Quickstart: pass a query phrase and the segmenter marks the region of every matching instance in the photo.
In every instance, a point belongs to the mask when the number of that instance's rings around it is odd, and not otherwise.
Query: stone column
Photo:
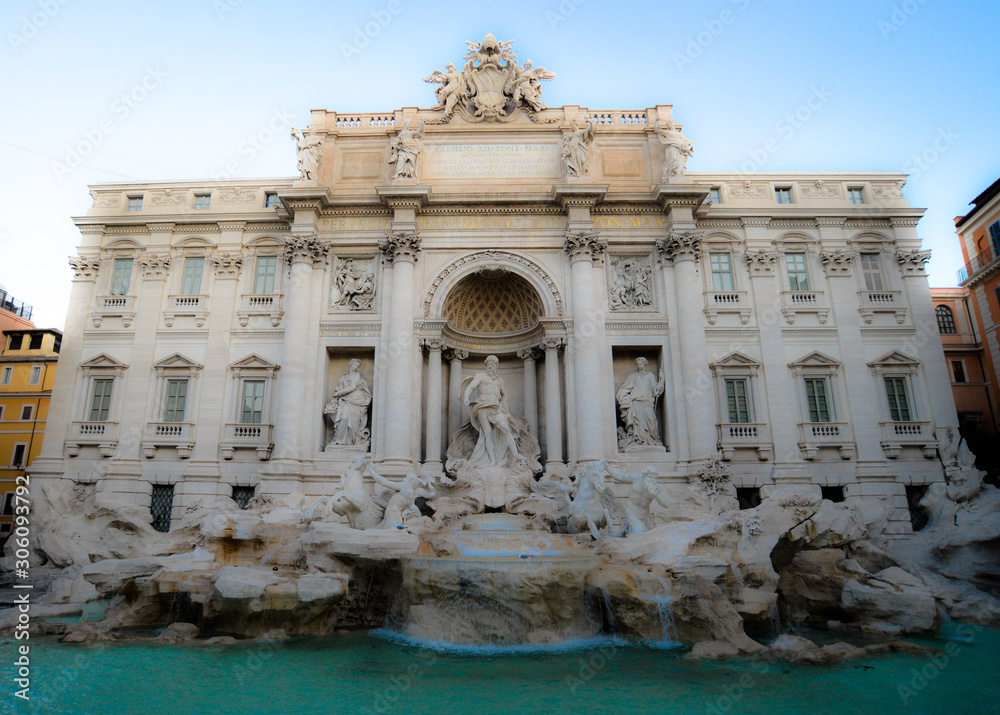
[[[296,236],[286,239],[286,256],[291,266],[290,276],[284,296],[284,326],[283,355],[277,388],[274,428],[274,456],[272,462],[283,460],[296,460],[300,458],[301,444],[301,424],[299,414],[306,402],[306,380],[312,357],[302,348],[308,342],[309,328],[309,315],[312,298],[312,276],[314,262],[323,262],[330,246],[320,242],[313,236]]]
[[[701,235],[693,232],[674,232],[668,239],[657,242],[657,247],[664,260],[673,264],[678,325],[670,327],[678,335],[684,388],[684,398],[691,460],[704,460],[713,456],[717,448],[717,426],[713,407],[715,400],[714,385],[708,373],[709,363],[704,325],[703,296],[695,265],[701,256]]]
[[[443,342],[439,339],[427,339],[424,343],[429,352],[427,400],[425,425],[426,424],[425,466],[436,472],[440,472],[442,468],[441,458],[442,448],[441,420],[443,406],[442,387],[442,354]]]
[[[603,312],[598,309],[594,288],[595,280],[593,264],[603,253],[607,244],[595,234],[572,233],[567,236],[565,247],[571,264],[572,298],[574,329],[573,335],[574,357],[574,393],[576,397],[576,427],[577,461],[593,461],[603,458],[605,437],[602,417],[607,407],[600,402],[603,395],[600,354],[601,342],[599,336],[603,334]]]
[[[517,351],[518,357],[522,359],[524,366],[523,388],[524,392],[524,416],[528,423],[530,432],[534,438],[538,440],[538,417],[537,394],[536,355],[533,347]]]
[[[562,340],[558,338],[546,338],[540,346],[544,350],[545,356],[544,368],[545,374],[545,398],[546,418],[545,431],[547,448],[546,463],[546,470],[549,471],[548,465],[556,463],[562,464],[563,460],[562,447],[562,401],[558,351],[562,344]]]
[[[449,390],[448,433],[447,437],[449,444],[455,433],[461,428],[463,421],[463,405],[461,392],[462,382],[462,371],[463,361],[469,357],[469,351],[462,349],[456,348],[451,351],[450,360]]]
[[[945,359],[931,295],[926,276],[925,265],[930,258],[932,252],[916,249],[899,251],[896,256],[902,272],[904,289],[907,301],[917,333],[917,338],[914,342],[918,359],[923,365],[927,384],[929,403],[929,415],[933,419],[935,428],[951,425],[957,426],[958,422],[954,399],[947,399],[952,394],[951,378]]]
[[[414,233],[390,233],[379,247],[393,262],[393,283],[390,301],[389,332],[389,353],[381,359],[388,382],[389,407],[385,425],[385,459],[405,468],[413,463],[411,452],[413,441],[413,417],[414,367],[412,361],[414,352],[413,317],[414,266],[420,245],[420,238]]]

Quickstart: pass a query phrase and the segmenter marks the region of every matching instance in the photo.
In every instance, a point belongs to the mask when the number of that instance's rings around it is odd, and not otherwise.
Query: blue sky
[[[945,2],[938,0],[842,2],[731,0],[692,3],[585,0],[485,3],[385,1],[265,3],[261,0],[178,0],[153,4],[107,0],[7,0],[0,11],[0,98],[0,181],[5,209],[0,215],[0,282],[17,297],[36,306],[36,323],[62,328],[71,286],[66,257],[74,254],[80,235],[70,220],[90,208],[87,184],[106,181],[208,179],[235,165],[239,178],[294,175],[295,156],[287,125],[307,126],[312,107],[343,111],[381,111],[433,104],[433,88],[421,79],[465,54],[464,40],[480,40],[490,30],[501,40],[514,39],[519,55],[558,74],[544,89],[548,105],[577,104],[594,109],[639,109],[668,102],[697,149],[687,168],[693,171],[736,171],[754,166],[763,171],[902,171],[912,174],[904,193],[913,206],[929,209],[917,231],[932,251],[931,285],[952,286],[961,261],[951,220],[1000,174],[999,7],[995,2]],[[826,97],[808,120],[791,130],[781,121],[818,92]],[[773,137],[778,147],[761,162],[761,148]],[[89,153],[75,167],[71,151],[82,145]]]

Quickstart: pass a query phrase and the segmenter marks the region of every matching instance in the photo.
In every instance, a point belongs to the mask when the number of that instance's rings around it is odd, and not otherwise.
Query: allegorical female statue
[[[368,439],[367,422],[367,410],[372,401],[372,394],[367,383],[360,373],[361,361],[353,358],[349,364],[349,371],[343,375],[324,410],[325,415],[333,427],[334,435],[330,445],[339,446],[364,446]]]
[[[390,143],[390,158],[388,163],[394,166],[393,178],[416,178],[416,164],[417,158],[421,152],[421,142],[424,132],[424,121],[419,119],[415,127],[413,121],[407,121],[402,130]]]
[[[298,156],[298,167],[301,179],[315,181],[318,177],[318,170],[322,157],[322,147],[323,141],[322,137],[311,135],[305,135],[297,129],[293,128],[291,134],[296,141]]]
[[[693,143],[678,131],[673,121],[668,120],[665,127],[656,121],[654,128],[665,148],[665,156],[662,180],[666,183],[670,178],[684,175],[687,160],[694,152]]]
[[[647,359],[639,356],[635,361],[637,370],[629,375],[616,395],[622,419],[625,425],[625,434],[619,438],[619,445],[622,449],[637,446],[662,444],[655,408],[656,399],[664,392],[664,375],[660,369],[658,378],[646,370]]]

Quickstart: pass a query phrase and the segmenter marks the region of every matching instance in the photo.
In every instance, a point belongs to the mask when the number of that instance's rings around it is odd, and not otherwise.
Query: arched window
[[[940,305],[935,308],[935,312],[940,334],[956,334],[957,332],[954,317],[952,311],[948,306]]]

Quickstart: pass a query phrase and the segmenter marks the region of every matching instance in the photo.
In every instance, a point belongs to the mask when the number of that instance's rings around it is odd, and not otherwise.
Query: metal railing
[[[18,300],[8,294],[6,290],[0,289],[0,308],[17,316],[30,320],[33,312],[33,307]]]

